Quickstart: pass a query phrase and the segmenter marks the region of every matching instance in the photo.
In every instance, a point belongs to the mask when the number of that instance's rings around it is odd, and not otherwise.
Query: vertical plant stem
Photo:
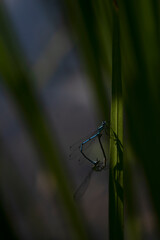
[[[121,64],[120,41],[120,34],[119,23],[118,8],[116,4],[113,7],[113,29],[112,52],[112,92],[111,115],[111,127],[110,150],[110,163],[109,186],[109,239],[123,239],[123,221],[124,217],[123,208],[123,151],[122,147],[123,139],[123,111],[122,92],[121,69]]]

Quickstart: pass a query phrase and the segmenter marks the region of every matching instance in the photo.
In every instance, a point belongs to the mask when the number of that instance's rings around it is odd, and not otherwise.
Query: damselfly
[[[104,168],[106,167],[107,158],[106,153],[107,155],[106,150],[107,146],[105,146],[106,142],[106,136],[109,136],[109,125],[105,122],[107,121],[103,121],[101,125],[98,127],[96,131],[92,133],[93,134],[89,136],[79,142],[78,141],[78,146],[76,143],[71,146],[70,149],[71,151],[70,158],[77,158],[78,155],[79,157],[79,159],[85,159],[93,165],[93,169],[96,171],[100,171]],[[89,153],[90,151],[91,153],[91,154]]]
[[[102,169],[106,167],[106,160],[107,162],[106,154],[101,140],[102,134],[103,129],[106,132],[104,133],[108,133],[106,131],[107,126],[106,121],[103,121],[101,125],[98,128],[96,133],[81,143],[80,147],[80,151],[83,156],[91,163],[93,164],[93,169],[97,171],[101,171]],[[94,160],[92,159],[87,156],[84,150],[84,145],[91,141],[96,138],[97,138],[99,143],[100,148],[101,148],[103,159],[98,159],[98,156],[96,160]]]
[[[118,154],[122,155],[123,153],[123,147],[118,137],[114,131],[111,127],[106,121],[102,121],[101,125],[97,128],[97,130],[88,137],[87,137],[81,141],[79,145],[77,147],[77,144],[73,144],[71,147],[71,152],[72,150],[73,154],[74,159],[76,155],[74,153],[78,150],[79,154],[81,155],[79,159],[81,158],[92,164],[92,168],[88,175],[85,178],[80,185],[76,190],[74,194],[74,198],[80,198],[77,196],[81,196],[86,190],[89,183],[90,178],[93,172],[93,170],[98,171],[100,171],[104,169],[107,169],[109,165],[109,160],[107,157],[106,149],[109,147],[109,143],[107,147],[107,144],[106,139],[108,139],[108,141],[111,137],[114,141],[116,146],[117,146]],[[88,150],[89,150],[92,149],[91,151],[91,155],[88,154]],[[123,159],[122,158],[120,155],[120,159]],[[105,137],[107,138],[102,138]]]
[[[78,199],[86,190],[88,186],[91,176],[94,171],[100,171],[106,168],[107,170],[107,162],[109,166],[109,164],[107,151],[108,144],[107,143],[107,138],[109,141],[110,129],[109,124],[106,123],[106,121],[102,121],[101,125],[91,134],[90,135],[79,142],[74,144],[70,147],[71,151],[70,159],[71,158],[75,159],[76,161],[78,155],[78,159],[83,161],[84,160],[90,164],[92,165],[92,169],[89,172],[89,173],[84,179],[80,185],[76,190],[74,194],[74,198]]]
[[[72,152],[69,156],[74,158],[75,154],[73,153],[79,151],[80,155],[81,155],[80,158],[83,158],[90,162],[93,165],[93,169],[96,171],[101,171],[104,167],[105,169],[107,161],[106,150],[107,146],[104,146],[106,142],[106,138],[105,137],[110,135],[110,128],[106,121],[102,121],[102,123],[101,124],[93,134],[86,138],[81,141],[78,146],[75,144],[73,144],[70,148],[71,152]],[[91,150],[92,150],[92,154],[91,155],[87,152]],[[96,145],[93,147],[94,143]]]

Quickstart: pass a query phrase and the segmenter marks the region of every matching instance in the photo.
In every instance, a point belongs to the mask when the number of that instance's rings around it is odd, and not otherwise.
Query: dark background
[[[98,113],[99,113],[92,89],[85,74],[82,62],[79,56],[77,47],[71,36],[63,9],[62,2],[60,6],[60,1],[16,0],[5,0],[14,31],[16,31],[20,44],[29,66],[32,70],[35,77],[35,87],[43,108],[46,112],[48,117],[51,131],[56,132],[56,139],[63,153],[63,163],[66,168],[71,179],[70,183],[73,194],[77,188],[83,181],[90,172],[91,168],[90,164],[79,164],[77,158],[70,160],[68,156],[70,152],[68,147],[81,138],[89,134],[98,127],[102,120]],[[11,226],[19,239],[70,239],[69,225],[64,215],[63,206],[59,203],[56,192],[56,186],[50,181],[50,177],[40,163],[38,156],[32,144],[32,141],[11,97],[4,85],[0,82],[0,134],[2,150],[1,171],[1,200]],[[93,234],[92,239],[107,239],[108,211],[107,207],[108,199],[108,191],[107,187],[108,177],[108,170],[100,172],[93,172],[87,190],[76,202],[78,208],[82,208],[86,220],[86,224]]]

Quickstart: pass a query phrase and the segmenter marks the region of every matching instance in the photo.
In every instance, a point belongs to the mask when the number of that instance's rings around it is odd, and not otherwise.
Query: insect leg
[[[98,138],[100,145],[104,158],[104,166],[106,166],[106,160],[107,160],[105,152],[102,144],[101,139],[102,134],[100,134],[99,133]]]
[[[92,140],[100,134],[98,133],[96,134],[85,141],[83,142],[82,143],[80,147],[80,151],[85,158],[90,162],[95,165],[96,165],[98,161],[94,161],[87,157],[85,153],[83,151],[83,146],[88,142],[91,140]]]

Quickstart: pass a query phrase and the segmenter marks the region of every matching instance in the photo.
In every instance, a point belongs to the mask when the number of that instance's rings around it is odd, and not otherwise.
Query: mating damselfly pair
[[[69,158],[77,163],[77,159],[80,163],[88,164],[88,166],[92,165],[92,167],[88,173],[74,193],[74,199],[80,199],[80,196],[82,196],[86,190],[88,186],[91,177],[94,171],[101,171],[108,168],[109,164],[108,152],[108,148],[109,144],[106,143],[109,141],[110,135],[110,128],[109,124],[106,123],[106,121],[102,121],[101,125],[93,132],[88,136],[75,143],[71,146],[70,147],[71,153]]]
[[[77,160],[77,155],[80,162],[85,160],[85,162],[87,162],[92,165],[92,169],[91,170],[77,189],[74,194],[74,197],[77,197],[80,193],[82,196],[81,191],[85,192],[84,191],[86,190],[86,186],[89,181],[90,178],[93,171],[100,171],[104,169],[108,169],[109,167],[109,161],[108,154],[110,154],[106,151],[109,150],[109,144],[107,144],[107,141],[109,141],[111,137],[114,141],[117,148],[118,153],[121,154],[122,152],[123,147],[121,143],[116,134],[109,124],[105,121],[102,121],[101,125],[90,135],[79,142],[74,144],[70,147],[71,152],[70,156],[73,160]]]
[[[108,159],[107,156],[108,154],[106,150],[107,150],[107,139],[109,139],[110,135],[110,128],[109,124],[106,123],[106,121],[102,121],[101,125],[98,127],[96,131],[95,131],[90,135],[79,142],[78,143],[78,147],[76,143],[71,146],[70,148],[71,152],[70,157],[71,158],[77,159],[77,155],[79,155],[79,159],[85,160],[91,163],[93,167],[93,170],[97,171],[101,171],[102,170],[106,167]]]

